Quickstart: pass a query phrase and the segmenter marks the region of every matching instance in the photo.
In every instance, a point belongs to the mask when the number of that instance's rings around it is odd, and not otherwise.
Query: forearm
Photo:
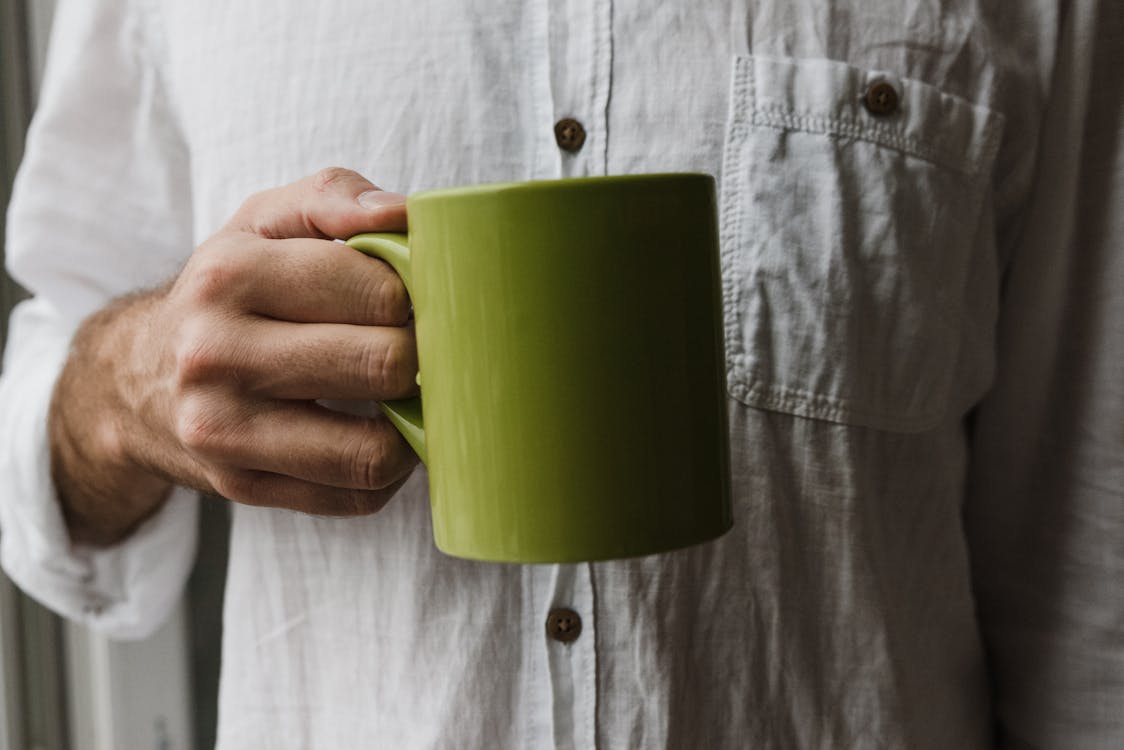
[[[139,421],[132,417],[143,404],[143,393],[136,393],[143,374],[135,371],[137,339],[147,326],[146,317],[163,290],[121,298],[89,318],[79,329],[53,395],[48,421],[52,475],[72,541],[104,546],[120,541],[161,506],[172,484],[142,464],[132,448],[143,442]]]

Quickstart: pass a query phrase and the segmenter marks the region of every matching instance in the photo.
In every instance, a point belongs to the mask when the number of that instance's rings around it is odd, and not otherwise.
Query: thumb
[[[291,184],[256,194],[247,199],[228,223],[228,228],[249,232],[272,239],[306,237],[332,239],[345,239],[361,232],[380,231],[405,231],[407,227],[405,196],[383,191],[355,171],[332,166]]]

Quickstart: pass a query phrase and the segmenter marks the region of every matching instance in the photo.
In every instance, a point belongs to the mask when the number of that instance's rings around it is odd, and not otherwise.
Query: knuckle
[[[272,190],[266,190],[253,193],[246,197],[240,205],[236,213],[241,216],[253,216],[257,214],[263,205],[268,204]]]
[[[382,489],[393,481],[388,472],[388,453],[386,443],[374,436],[368,435],[353,440],[344,452],[345,471],[354,485],[367,490]]]
[[[220,337],[216,333],[216,327],[200,320],[194,320],[184,324],[174,348],[175,374],[175,381],[181,393],[190,391],[193,386],[211,381],[220,376],[230,368],[222,352],[223,348]]]
[[[313,189],[320,192],[325,192],[340,183],[345,183],[360,177],[355,171],[337,166],[330,167],[322,168],[312,175],[310,179]]]
[[[252,230],[259,222],[259,217],[269,214],[278,200],[279,188],[272,188],[267,190],[256,192],[245,198],[235,213],[231,221],[231,225],[238,228]]]
[[[181,445],[190,453],[204,455],[216,452],[224,441],[224,429],[221,421],[207,399],[196,396],[183,399],[177,407],[174,420],[174,428],[176,436]]]
[[[211,306],[228,302],[244,288],[251,277],[252,265],[238,253],[222,252],[225,248],[212,246],[203,251],[197,251],[194,262],[184,275],[182,285],[189,301],[201,306]]]
[[[416,372],[416,359],[412,349],[404,338],[395,336],[383,338],[369,348],[363,364],[366,378],[372,393],[379,397],[391,398],[408,394],[412,389]]]
[[[389,273],[377,286],[377,296],[375,308],[387,325],[404,325],[408,322],[411,310],[411,303],[405,285],[397,274]]]
[[[390,344],[387,348],[387,355],[384,361],[384,369],[383,378],[393,396],[404,396],[410,394],[414,390],[418,367],[412,331],[410,336],[397,336],[392,339]]]
[[[258,484],[252,472],[220,469],[211,473],[209,480],[216,493],[229,500],[246,504],[258,504]]]

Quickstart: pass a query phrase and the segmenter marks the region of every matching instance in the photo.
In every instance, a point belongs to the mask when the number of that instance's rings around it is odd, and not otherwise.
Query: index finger
[[[295,238],[345,239],[361,232],[406,231],[406,217],[405,196],[380,189],[360,174],[340,167],[329,167],[294,183],[255,194],[245,201],[227,224],[228,229],[247,232],[270,239]]]

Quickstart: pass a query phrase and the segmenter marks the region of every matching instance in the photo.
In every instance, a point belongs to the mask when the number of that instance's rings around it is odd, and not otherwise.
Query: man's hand
[[[177,279],[163,289],[119,299],[83,323],[56,390],[49,415],[53,472],[73,540],[104,544],[119,540],[158,508],[173,483],[247,503],[328,515],[360,515],[379,511],[416,464],[416,456],[386,419],[344,415],[316,404],[319,399],[389,400],[414,394],[417,363],[408,296],[398,276],[386,265],[332,240],[365,231],[404,231],[407,223],[403,196],[382,192],[355,172],[329,168],[305,180],[251,197],[222,230],[198,247]]]

